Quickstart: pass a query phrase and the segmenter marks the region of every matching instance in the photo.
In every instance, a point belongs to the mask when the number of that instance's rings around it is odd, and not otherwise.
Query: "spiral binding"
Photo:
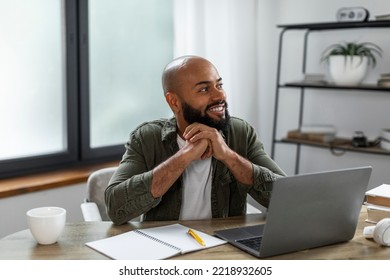
[[[173,245],[158,239],[143,232],[139,230],[134,230],[135,233],[136,231],[136,233],[148,238],[154,241],[165,245],[180,252],[182,251],[181,249]]]

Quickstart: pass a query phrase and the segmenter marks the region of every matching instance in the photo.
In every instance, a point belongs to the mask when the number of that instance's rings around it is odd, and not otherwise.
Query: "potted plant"
[[[359,85],[364,78],[367,72],[368,66],[376,67],[377,57],[381,57],[382,53],[382,49],[376,44],[368,42],[359,43],[355,42],[346,42],[344,43],[334,44],[326,48],[323,52],[321,62],[329,62],[329,74],[336,85]]]

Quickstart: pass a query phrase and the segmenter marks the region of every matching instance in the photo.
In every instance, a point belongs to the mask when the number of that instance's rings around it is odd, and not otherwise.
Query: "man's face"
[[[203,60],[194,60],[187,64],[180,70],[177,91],[181,106],[181,108],[176,116],[182,118],[188,125],[195,122],[201,123],[217,129],[223,129],[228,122],[230,117],[227,109],[226,96],[223,87],[222,79],[213,65],[207,61]]]

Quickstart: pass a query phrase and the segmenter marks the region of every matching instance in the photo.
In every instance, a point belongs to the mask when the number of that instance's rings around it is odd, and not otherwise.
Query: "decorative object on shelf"
[[[381,76],[378,80],[377,85],[381,87],[390,87],[390,73],[383,73],[385,74],[381,74]]]
[[[356,131],[352,139],[352,145],[355,147],[369,147],[367,138],[362,131]]]
[[[377,138],[371,141],[369,141],[362,131],[355,131],[354,135],[352,138],[352,146],[356,148],[364,148],[377,146],[381,141],[381,137],[377,137]]]
[[[369,17],[369,11],[366,9],[362,7],[343,7],[338,10],[336,14],[337,21],[342,22],[352,22],[350,21],[356,22],[360,22],[367,21]]]
[[[332,44],[323,51],[321,62],[327,62],[329,65],[329,73],[334,83],[338,85],[354,86],[360,84],[365,77],[369,66],[376,67],[377,57],[382,57],[382,49],[376,44],[368,42],[359,43],[355,42],[344,42],[346,43]]]

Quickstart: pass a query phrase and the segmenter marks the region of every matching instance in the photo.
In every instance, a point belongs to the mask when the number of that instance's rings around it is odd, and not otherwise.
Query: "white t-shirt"
[[[212,173],[211,157],[204,160],[200,159],[193,162],[187,167],[182,176],[183,190],[182,203],[179,220],[208,219],[212,218],[211,207],[211,195]],[[178,134],[177,138],[177,142],[180,149],[185,146],[185,141]]]

